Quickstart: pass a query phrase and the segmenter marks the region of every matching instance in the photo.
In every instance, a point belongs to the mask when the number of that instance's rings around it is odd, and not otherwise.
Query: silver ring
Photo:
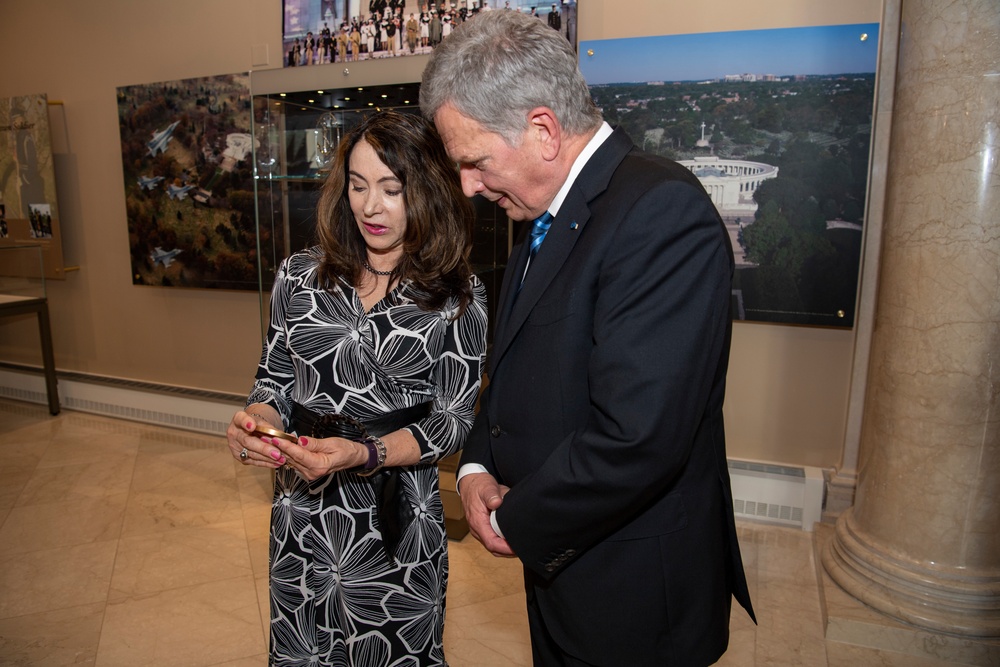
[[[248,450],[244,447],[240,453],[239,456],[241,460],[245,462],[248,458],[249,452],[248,454]]]

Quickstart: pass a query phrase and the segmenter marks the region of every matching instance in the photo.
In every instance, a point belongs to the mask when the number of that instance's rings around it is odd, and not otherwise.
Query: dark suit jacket
[[[523,240],[513,251],[501,292],[487,387],[461,463],[480,463],[511,489],[497,513],[498,524],[525,568],[529,603],[537,606],[550,633],[566,652],[600,665],[693,665],[713,663],[726,649],[732,595],[753,615],[736,536],[726,456],[722,411],[731,332],[730,303],[733,257],[729,237],[719,216],[698,180],[681,165],[640,152],[619,129],[592,156],[569,192],[517,294],[528,251]]]

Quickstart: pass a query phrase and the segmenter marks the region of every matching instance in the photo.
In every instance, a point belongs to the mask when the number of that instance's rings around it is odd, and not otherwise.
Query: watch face
[[[265,424],[261,423],[256,426],[254,433],[261,434],[284,439],[296,443],[298,442],[298,437],[294,435],[289,434]]]

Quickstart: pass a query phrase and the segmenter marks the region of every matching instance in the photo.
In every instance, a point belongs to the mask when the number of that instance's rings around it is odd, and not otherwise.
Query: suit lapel
[[[494,336],[493,353],[491,357],[491,368],[496,358],[497,340],[500,332],[506,330],[512,307],[518,295],[518,286],[525,270],[529,253],[527,239],[527,228],[512,249],[504,275],[499,296],[498,295],[497,319]]]
[[[590,218],[590,202],[605,190],[616,168],[632,147],[631,139],[619,128],[601,145],[582,170],[567,195],[524,279],[524,283],[519,293],[518,288],[527,260],[527,244],[523,238],[510,257],[516,258],[513,267],[508,266],[500,299],[500,306],[495,334],[491,366],[496,368],[514,337],[567,260]]]

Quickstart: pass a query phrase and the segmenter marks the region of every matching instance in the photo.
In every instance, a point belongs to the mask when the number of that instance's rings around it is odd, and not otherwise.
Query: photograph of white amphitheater
[[[611,125],[622,125],[641,148],[680,162],[696,175],[713,200],[729,230],[737,265],[732,304],[734,319],[838,327],[853,327],[864,223],[879,24],[844,25],[597,40],[581,43],[581,68],[591,86],[595,102]]]

